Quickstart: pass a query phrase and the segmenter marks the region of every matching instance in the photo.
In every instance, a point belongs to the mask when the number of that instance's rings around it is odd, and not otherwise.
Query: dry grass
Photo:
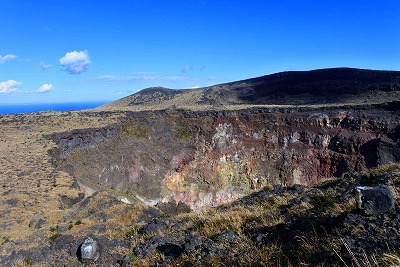
[[[371,169],[371,172],[374,173],[399,173],[400,171],[400,163],[391,163],[393,164],[382,165],[378,167]]]
[[[286,203],[287,199],[283,197],[270,205],[264,205],[246,206],[240,205],[223,212],[219,212],[215,210],[210,210],[179,215],[174,218],[178,220],[189,220],[188,228],[194,229],[198,233],[206,237],[210,237],[227,229],[234,231],[241,235],[243,227],[246,223],[255,220],[258,225],[262,225],[270,227],[284,222],[284,218],[272,207],[276,205]]]
[[[44,135],[87,127],[102,127],[120,121],[125,115],[118,113],[103,117],[98,114],[83,112],[44,112],[38,113],[7,115],[0,115],[0,193],[2,200],[0,206],[0,226],[2,230],[0,234],[0,243],[9,240],[13,242],[5,242],[0,251],[0,257],[9,254],[12,250],[11,244],[18,240],[24,240],[34,235],[37,229],[28,226],[30,221],[35,214],[42,213],[46,222],[43,228],[56,225],[65,212],[60,207],[59,197],[63,195],[72,198],[77,197],[79,191],[70,186],[73,184],[73,178],[67,174],[55,170],[47,151],[56,145],[53,142],[45,138]],[[37,246],[34,242],[23,248],[29,248]]]
[[[355,254],[345,240],[335,238],[325,233],[323,236],[319,235],[315,231],[310,235],[306,235],[296,236],[295,240],[298,241],[300,254],[298,255],[299,259],[306,258],[311,258],[322,251],[330,252],[335,255],[338,260],[337,263],[328,262],[319,264],[318,266],[330,266],[363,267],[380,267],[385,266],[396,267],[400,267],[400,257],[396,254],[392,253],[378,254],[368,254],[364,251],[361,257]],[[311,265],[300,261],[299,266],[309,266]],[[341,251],[341,247],[344,247],[347,255],[343,255]]]
[[[341,240],[341,243],[345,248],[351,258],[350,262],[345,261],[342,255],[341,256],[337,249],[334,250],[335,253],[341,261],[344,266],[367,267],[379,267],[383,266],[394,267],[400,267],[400,259],[399,255],[393,253],[375,254],[368,254],[364,251],[361,258],[357,257],[355,253],[351,249],[349,245],[343,240]]]
[[[383,254],[382,260],[385,265],[391,267],[400,267],[400,256],[395,254]]]
[[[213,93],[207,96],[208,100],[204,102],[205,88],[194,89],[186,91],[182,91],[178,94],[164,98],[142,96],[140,92],[132,96],[129,96],[95,109],[98,111],[152,111],[157,110],[180,109],[196,111],[215,110],[238,110],[252,108],[313,108],[342,107],[358,105],[375,104],[389,102],[395,99],[400,99],[400,91],[384,92],[385,91],[370,92],[367,94],[352,95],[347,95],[345,99],[341,99],[339,103],[298,105],[299,101],[298,97],[294,100],[287,97],[288,104],[283,105],[273,104],[256,105],[244,104],[241,100],[234,96],[229,99],[225,99],[218,96],[220,91],[229,90],[228,85],[217,85],[212,87]],[[138,102],[145,100],[145,104],[131,105],[131,103],[141,97],[145,98]],[[229,102],[238,104],[225,104]],[[209,104],[210,101],[216,104]]]
[[[2,200],[0,206],[0,242],[2,246],[0,252],[0,257],[10,254],[13,249],[7,240],[15,241],[24,240],[34,235],[37,230],[29,226],[29,221],[35,214],[43,213],[46,224],[44,230],[59,223],[66,211],[60,208],[59,196],[64,195],[74,199],[79,191],[71,186],[74,179],[66,173],[56,171],[51,163],[51,159],[47,151],[56,146],[53,142],[43,137],[48,134],[76,129],[105,127],[110,124],[117,123],[125,118],[125,114],[117,112],[106,115],[94,112],[82,112],[47,112],[34,114],[14,115],[0,115],[0,192]],[[229,228],[241,234],[243,225],[249,220],[259,220],[261,225],[272,226],[284,222],[284,218],[273,209],[288,202],[291,196],[284,196],[260,206],[241,206],[223,213],[205,212],[180,216],[189,218],[191,226],[206,236],[210,236]],[[280,106],[276,105],[239,105],[220,107],[205,105],[200,106],[194,104],[200,96],[198,92],[193,91],[182,104],[176,99],[162,105],[131,107],[115,107],[115,110],[157,110],[174,107],[192,110],[210,110],[227,109],[236,110],[250,108],[270,108],[293,107],[299,108],[303,106],[293,105]],[[142,211],[143,206],[135,206],[133,210],[110,222],[120,226],[128,224]],[[374,172],[400,172],[400,163],[375,169]],[[354,204],[349,202],[344,205],[334,205],[331,209],[339,213],[353,208]],[[91,221],[83,220],[83,225],[74,225],[71,232],[78,232],[84,227],[91,226]],[[394,264],[399,258],[393,255],[387,255],[386,259]],[[33,242],[20,249],[28,249],[36,246],[40,243]],[[304,204],[302,208],[307,211],[311,206]],[[17,263],[24,267],[29,261]],[[267,255],[265,251],[257,251],[261,255]],[[47,242],[36,237],[36,242]],[[313,107],[318,108],[331,105],[318,105]],[[115,211],[119,212],[122,207],[116,207]],[[115,235],[115,231],[107,234]],[[108,211],[111,215],[113,210]],[[279,249],[263,248],[273,250]]]

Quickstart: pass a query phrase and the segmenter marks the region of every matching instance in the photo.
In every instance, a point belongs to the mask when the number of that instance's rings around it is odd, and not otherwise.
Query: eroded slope
[[[132,113],[117,130],[91,129],[52,136],[60,147],[57,151],[60,168],[77,178],[108,186],[120,191],[155,202],[182,202],[194,209],[218,205],[230,201],[266,186],[280,184],[286,186],[296,184],[310,185],[332,177],[339,177],[344,173],[350,171],[360,171],[383,164],[400,161],[398,101],[389,104],[335,108],[313,108],[283,109],[252,108],[243,110],[198,112],[184,111],[167,111]],[[105,141],[97,143],[101,134],[113,133]],[[74,147],[76,140],[81,140],[79,145]]]

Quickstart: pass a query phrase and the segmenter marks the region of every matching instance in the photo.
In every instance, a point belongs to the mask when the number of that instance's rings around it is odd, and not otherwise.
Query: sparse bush
[[[27,256],[25,256],[23,260],[23,262],[25,265],[26,266],[33,266],[33,262],[31,257]]]
[[[179,139],[188,140],[192,139],[191,138],[191,133],[190,129],[186,128],[181,128],[183,129],[178,129],[176,130],[176,134]]]
[[[142,224],[135,224],[134,226],[129,229],[126,230],[124,234],[125,236],[129,237],[134,236],[139,234],[139,229],[144,225]]]
[[[54,234],[49,237],[49,242],[51,246],[61,235],[62,234],[57,233],[55,234]]]
[[[149,131],[148,127],[142,124],[137,125],[132,121],[134,120],[130,120],[126,122],[121,126],[122,133],[128,135],[128,136],[132,136],[138,139],[143,139],[148,137],[148,133]]]
[[[263,187],[262,190],[263,191],[267,192],[271,192],[273,189],[274,188],[270,185],[267,185]]]
[[[399,172],[400,170],[400,164],[398,163],[391,163],[393,164],[383,165],[378,167],[371,170],[371,172],[375,174],[379,173],[392,172]]]
[[[336,196],[329,192],[325,192],[324,194],[320,194],[310,195],[310,202],[313,206],[314,208],[319,209],[327,208],[335,206],[333,205],[338,202],[338,200]]]
[[[193,225],[196,230],[199,231],[203,230],[206,225],[204,220],[200,218],[198,218],[198,219],[194,221],[194,225]]]

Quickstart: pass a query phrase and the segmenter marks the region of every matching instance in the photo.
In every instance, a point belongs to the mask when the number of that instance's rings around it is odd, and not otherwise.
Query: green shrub
[[[317,209],[322,209],[327,207],[331,207],[336,203],[338,203],[338,200],[336,196],[331,193],[327,192],[323,194],[310,195],[310,203]]]
[[[61,235],[62,234],[57,233],[55,234],[54,234],[49,237],[49,241],[50,245],[54,243]]]
[[[33,262],[31,257],[27,256],[25,256],[23,260],[23,263],[27,266],[33,266]]]

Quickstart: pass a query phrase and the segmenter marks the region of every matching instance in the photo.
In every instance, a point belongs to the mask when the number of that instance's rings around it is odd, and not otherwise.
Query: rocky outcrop
[[[67,133],[52,137],[58,145],[58,159],[60,167],[75,177],[108,186],[143,199],[150,203],[162,202],[185,203],[193,209],[217,205],[228,202],[268,185],[314,184],[326,178],[337,177],[348,171],[361,171],[367,168],[399,161],[400,150],[398,128],[400,117],[396,108],[396,103],[389,104],[335,108],[255,108],[231,111],[181,111],[177,110],[129,113],[128,120],[120,125],[105,129],[89,129]]]
[[[79,246],[78,251],[78,257],[81,262],[85,264],[95,263],[99,258],[100,256],[100,248],[98,244],[98,241],[92,238],[93,237],[89,237],[84,240],[84,242]]]
[[[359,186],[355,187],[355,197],[358,208],[368,215],[376,215],[384,213],[390,211],[394,209],[394,201],[393,196],[389,187],[385,185],[381,185],[379,186],[373,186],[375,187],[367,186]]]
[[[183,265],[192,266],[199,262],[206,266],[216,262],[220,265],[233,266],[258,266],[260,262],[275,266],[285,265],[292,266],[304,265],[321,266],[327,263],[331,266],[367,265],[374,259],[374,266],[393,266],[397,259],[399,237],[397,230],[400,225],[399,206],[393,203],[391,190],[397,196],[399,185],[399,165],[393,165],[393,171],[382,170],[371,173],[347,173],[343,179],[330,181],[318,186],[312,187],[298,185],[289,187],[276,186],[262,190],[208,212],[207,216],[201,215],[192,215],[180,220],[172,220],[168,218],[161,218],[148,223],[142,227],[137,236],[133,236],[131,240],[139,240],[133,251],[136,257],[145,261],[150,266],[172,266]],[[358,184],[363,195],[363,201],[373,203],[369,208],[380,211],[367,214],[360,211],[355,200],[361,196],[351,190]],[[381,204],[391,198],[390,211],[383,212]],[[385,261],[386,255],[392,255],[393,262]],[[154,257],[161,254],[159,258]]]
[[[29,223],[29,227],[35,227],[33,228],[38,229],[42,227],[46,222],[44,218],[44,217],[43,213],[40,213],[33,215]]]
[[[78,129],[68,132],[54,134],[45,136],[55,141],[58,147],[50,150],[49,153],[55,161],[56,165],[60,159],[61,160],[66,159],[70,154],[79,149],[86,148],[95,147],[99,144],[109,139],[115,138],[118,133],[119,129],[119,125],[112,125],[106,128],[88,129]]]
[[[279,185],[264,188],[229,204],[203,212],[169,217],[165,214],[155,213],[149,219],[143,219],[143,214],[132,218],[128,225],[121,226],[116,220],[121,220],[121,215],[140,209],[121,203],[106,192],[97,193],[75,205],[83,212],[73,219],[82,218],[87,226],[74,233],[65,225],[59,225],[49,238],[52,242],[38,243],[36,247],[13,251],[9,256],[0,259],[0,265],[9,266],[17,265],[22,262],[35,266],[90,266],[174,266],[217,265],[234,266],[255,266],[265,262],[273,266],[278,266],[283,263],[293,266],[303,265],[320,266],[328,263],[333,266],[367,265],[368,261],[376,260],[379,264],[373,266],[395,266],[394,261],[390,264],[383,261],[386,254],[395,257],[399,252],[400,237],[397,233],[400,226],[399,192],[400,184],[400,164],[393,164],[370,172],[345,174],[343,178],[325,182],[316,186],[305,186],[297,185],[286,187]],[[371,214],[361,212],[355,200],[360,198],[353,190],[356,186],[375,191],[363,195],[362,200],[377,203],[391,194],[394,205],[388,211]],[[37,234],[47,239],[48,231],[37,229]],[[31,241],[27,239],[24,243],[13,241],[16,249]],[[104,217],[105,213],[115,216],[113,221],[105,225],[112,217]],[[67,224],[71,217],[62,221]]]

